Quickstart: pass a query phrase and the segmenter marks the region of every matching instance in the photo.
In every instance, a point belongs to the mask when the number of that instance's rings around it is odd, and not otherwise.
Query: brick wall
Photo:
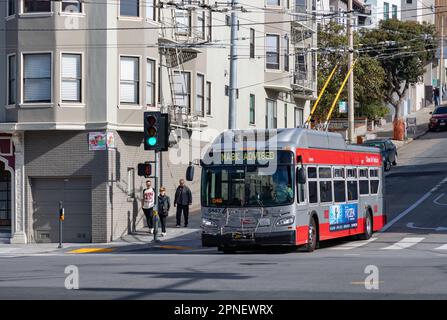
[[[141,198],[146,179],[138,176],[137,167],[138,163],[154,159],[154,153],[143,150],[143,133],[113,131],[115,139],[115,149],[104,151],[89,151],[88,144],[88,132],[82,131],[31,131],[25,133],[25,173],[28,193],[27,197],[28,221],[32,219],[29,178],[36,177],[90,177],[92,185],[92,242],[106,242],[117,239],[123,236],[140,229],[145,225],[144,216],[141,209]],[[185,177],[187,164],[173,164],[168,153],[163,154],[163,184],[167,189],[167,193],[173,201],[175,190],[178,184],[178,180]],[[193,210],[200,207],[200,168],[196,167],[195,182],[186,182],[193,192]],[[135,197],[128,196],[128,168],[133,168],[135,177]],[[172,207],[170,214],[175,216],[175,209]],[[28,234],[34,234],[29,225]]]

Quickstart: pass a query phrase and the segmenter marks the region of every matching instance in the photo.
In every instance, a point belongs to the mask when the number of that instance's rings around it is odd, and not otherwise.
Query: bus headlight
[[[205,227],[217,227],[217,225],[214,221],[203,218],[202,221],[202,226]]]
[[[279,226],[285,226],[290,225],[294,223],[295,217],[291,216],[289,217],[283,218],[277,221],[276,225]]]

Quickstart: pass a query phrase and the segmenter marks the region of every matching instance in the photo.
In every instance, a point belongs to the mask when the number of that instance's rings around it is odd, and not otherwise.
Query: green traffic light
[[[157,139],[154,137],[150,137],[148,140],[148,144],[151,146],[155,146],[157,142]]]

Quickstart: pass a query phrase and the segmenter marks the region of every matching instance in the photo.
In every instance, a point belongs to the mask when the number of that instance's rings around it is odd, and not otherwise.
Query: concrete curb
[[[399,149],[409,144],[415,140],[417,140],[422,137],[426,135],[429,131],[427,130],[425,131],[420,133],[411,138],[405,139],[407,140],[401,141],[404,143],[401,145],[397,146],[397,149]]]

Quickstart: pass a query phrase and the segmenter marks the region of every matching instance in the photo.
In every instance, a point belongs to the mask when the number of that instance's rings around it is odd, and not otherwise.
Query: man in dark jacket
[[[184,221],[184,226],[187,227],[188,225],[189,207],[192,203],[192,195],[190,190],[185,184],[185,179],[180,179],[178,187],[175,194],[174,202],[174,206],[177,207],[176,216],[177,224],[176,222],[176,227],[181,227],[181,216],[183,211]]]

